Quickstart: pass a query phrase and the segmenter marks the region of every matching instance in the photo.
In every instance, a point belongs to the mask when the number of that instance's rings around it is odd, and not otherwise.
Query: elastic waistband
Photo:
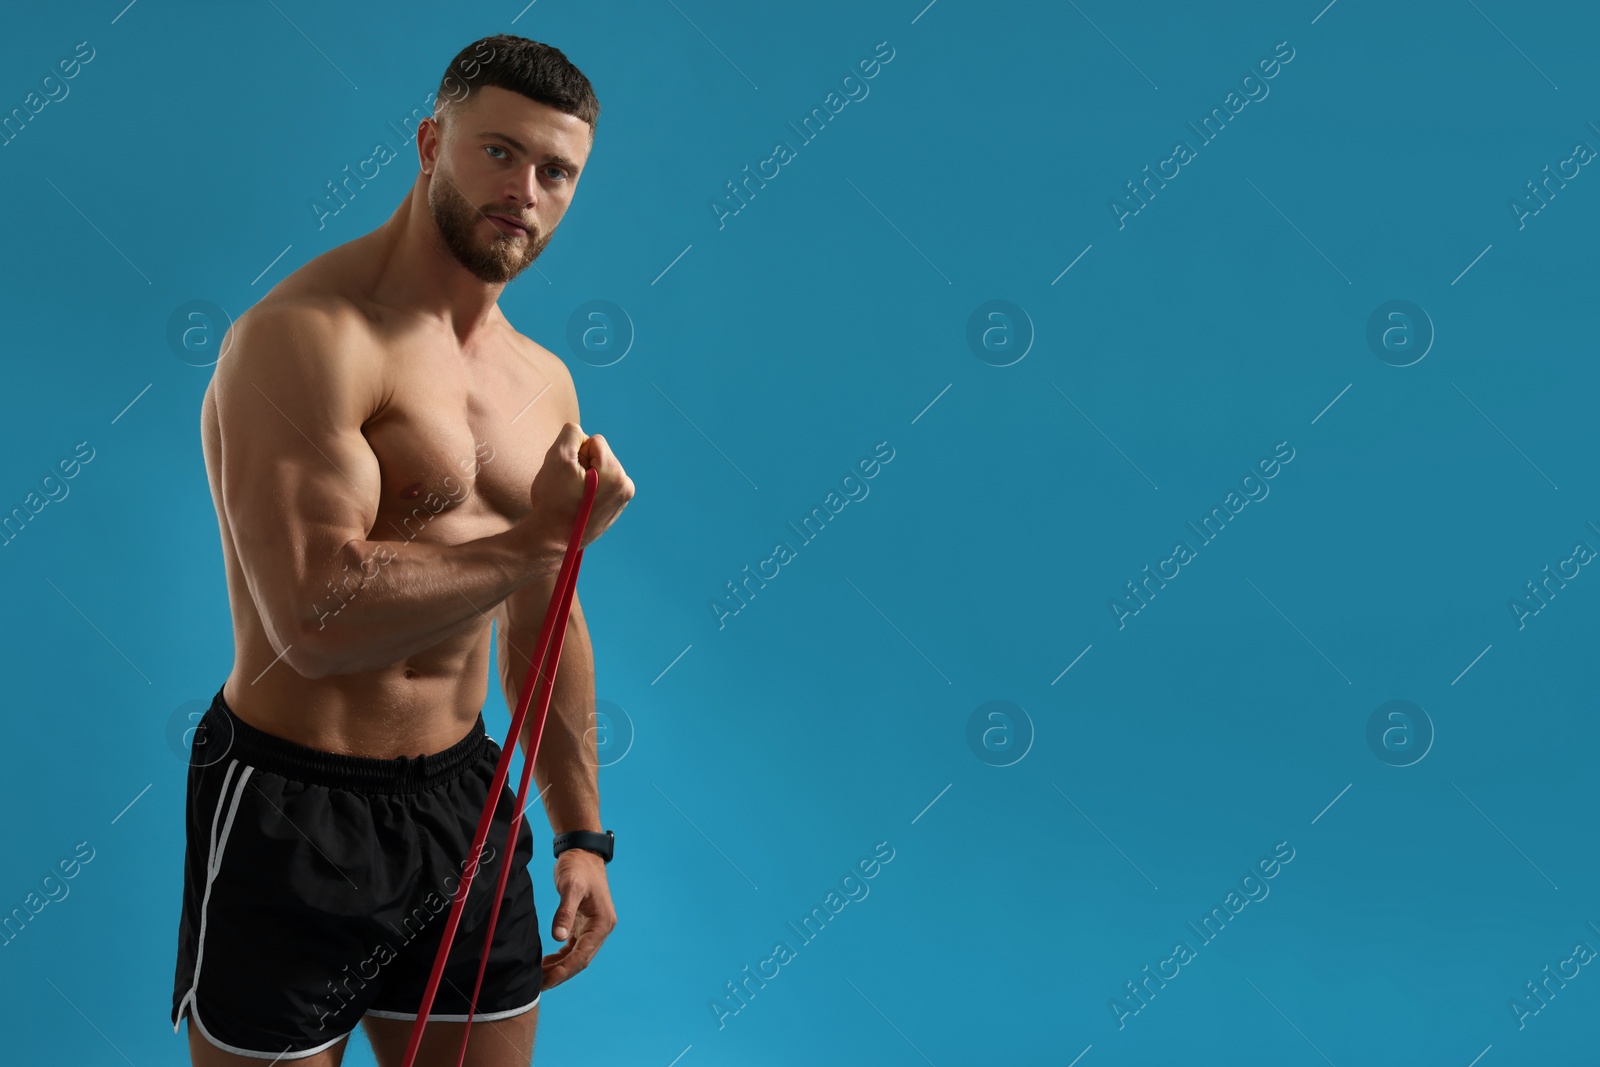
[[[309,747],[264,732],[248,724],[227,706],[220,687],[199,727],[207,733],[207,745],[225,746],[225,756],[293,780],[362,792],[385,793],[408,793],[431,789],[458,776],[483,755],[488,740],[481,711],[466,737],[438,753],[384,759],[335,753]]]

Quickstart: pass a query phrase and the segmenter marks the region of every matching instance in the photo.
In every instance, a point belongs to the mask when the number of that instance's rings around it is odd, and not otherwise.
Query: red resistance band
[[[505,781],[508,775],[511,758],[548,652],[550,662],[526,757],[494,897],[477,977],[469,1005],[457,1067],[464,1063],[472,1018],[475,1011],[501,903],[515,850],[515,844],[559,663],[562,644],[583,552],[582,540],[597,489],[598,472],[591,468],[586,473],[583,495],[536,645],[538,651],[531,661],[489,791],[489,797],[477,826],[469,863],[465,867],[407,1046],[402,1067],[413,1067],[434,998]]]

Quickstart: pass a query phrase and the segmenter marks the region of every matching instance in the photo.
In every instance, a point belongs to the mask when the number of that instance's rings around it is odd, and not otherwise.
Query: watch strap
[[[556,835],[553,840],[553,853],[557,858],[565,851],[574,848],[581,848],[599,854],[605,863],[609,863],[613,857],[614,847],[614,833],[610,830],[599,832],[580,830],[573,830]]]

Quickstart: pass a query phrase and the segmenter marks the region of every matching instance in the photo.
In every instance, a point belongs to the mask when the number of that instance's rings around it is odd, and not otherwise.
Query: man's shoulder
[[[358,273],[363,260],[359,239],[327,250],[292,271],[272,287],[259,301],[240,316],[239,322],[257,321],[264,326],[297,331],[335,331],[339,342],[348,343],[355,339],[351,333],[372,332],[372,317],[357,298],[351,279]]]
[[[571,418],[576,421],[577,402],[575,382],[565,361],[536,341],[519,331],[507,321],[506,330],[513,348],[522,360],[540,380],[548,382],[553,393],[557,394],[564,410],[563,418]]]
[[[351,295],[333,287],[304,284],[291,286],[280,284],[243,313],[238,320],[270,320],[278,326],[350,330],[369,325],[369,316]]]
[[[544,369],[552,369],[559,368],[562,372],[566,371],[565,363],[555,354],[532,338],[521,332],[506,319],[502,313],[506,335],[510,338],[514,348],[529,361]]]
[[[371,338],[372,326],[367,315],[353,300],[338,292],[300,289],[289,291],[273,291],[236,318],[225,339],[222,355],[225,359],[241,341],[248,350],[260,349],[259,341],[274,347],[288,342],[318,350],[337,348],[341,353],[356,356],[366,347],[362,342]]]
[[[297,407],[302,400],[318,396],[366,419],[383,404],[384,389],[373,327],[359,307],[341,294],[302,291],[271,293],[240,315],[227,332],[208,394],[232,393],[252,408],[260,402],[255,393],[265,393],[280,410]],[[223,398],[214,394],[213,403]]]

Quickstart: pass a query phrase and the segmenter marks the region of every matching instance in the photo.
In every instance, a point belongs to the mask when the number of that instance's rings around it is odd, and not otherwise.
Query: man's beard
[[[495,234],[485,244],[477,237],[476,230],[485,220],[487,214],[467,201],[442,170],[433,175],[440,180],[430,182],[428,199],[430,211],[446,245],[460,264],[483,282],[499,284],[507,283],[532,264],[547,244],[551,235],[531,228],[523,238],[502,233],[489,223]]]

